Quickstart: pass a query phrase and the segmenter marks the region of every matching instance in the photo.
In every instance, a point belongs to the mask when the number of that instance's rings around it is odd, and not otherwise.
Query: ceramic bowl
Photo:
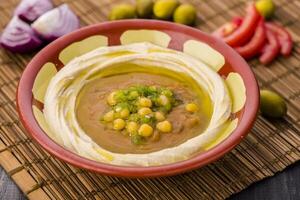
[[[259,92],[257,83],[253,73],[248,65],[243,58],[238,55],[233,49],[221,41],[197,29],[168,22],[152,20],[120,20],[122,21],[109,22],[97,24],[85,27],[62,37],[54,41],[43,49],[33,58],[24,71],[19,83],[17,94],[17,103],[19,115],[22,123],[30,136],[34,139],[46,150],[56,157],[78,167],[102,174],[126,177],[152,177],[172,175],[195,169],[206,165],[216,160],[234,148],[246,135],[250,130],[255,120],[258,109],[259,101]],[[100,46],[108,46],[117,45],[134,42],[141,42],[145,40],[163,46],[180,51],[186,51],[185,45],[190,41],[197,43],[204,45],[205,52],[216,51],[220,52],[225,58],[225,64],[214,69],[220,74],[229,85],[234,103],[239,102],[232,115],[236,123],[234,127],[220,143],[204,152],[187,160],[165,165],[149,167],[131,167],[117,166],[94,161],[80,156],[66,149],[62,146],[58,144],[47,135],[43,123],[43,98],[48,84],[52,76],[66,64],[72,57],[77,56]],[[196,57],[201,55],[197,54],[197,50],[193,46],[192,50],[186,52]],[[123,34],[137,34],[129,40]],[[236,82],[237,78],[241,80]],[[211,60],[207,63],[215,61]]]

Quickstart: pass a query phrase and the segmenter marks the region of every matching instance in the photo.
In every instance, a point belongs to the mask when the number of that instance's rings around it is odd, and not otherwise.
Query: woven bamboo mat
[[[242,190],[251,184],[284,169],[284,168],[300,159],[300,39],[300,23],[299,18],[300,0],[276,0],[278,7],[276,11],[275,20],[285,25],[292,34],[295,41],[295,47],[292,55],[288,59],[280,58],[269,67],[262,66],[255,60],[250,63],[257,77],[262,88],[269,88],[283,95],[288,103],[289,113],[283,120],[271,121],[259,116],[254,127],[249,135],[230,153],[218,161],[200,169],[184,174],[171,177],[151,179],[124,179],[98,175],[82,170],[73,167],[52,157],[26,135],[16,113],[15,98],[16,87],[21,74],[26,65],[33,55],[18,55],[0,49],[0,163],[29,199],[223,199]],[[246,1],[236,0],[190,0],[198,9],[199,23],[198,27],[204,31],[210,32],[234,16],[243,14]],[[116,0],[65,0],[81,19],[83,25],[97,23],[105,20],[111,5],[121,2]],[[2,30],[9,20],[18,0],[0,0],[0,29]],[[56,0],[54,4],[60,4],[61,0]]]

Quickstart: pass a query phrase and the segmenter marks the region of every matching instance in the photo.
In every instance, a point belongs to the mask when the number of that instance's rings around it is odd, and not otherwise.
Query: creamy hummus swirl
[[[105,47],[101,47],[74,59],[58,72],[52,79],[47,89],[44,105],[44,112],[45,118],[58,143],[82,156],[94,160],[119,165],[128,165],[149,166],[167,164],[187,159],[191,157],[205,146],[214,141],[220,136],[222,130],[229,119],[231,111],[231,101],[225,84],[220,76],[204,63],[188,55],[181,52],[164,48],[148,43],[136,43],[128,45]],[[84,131],[80,126],[76,118],[76,100],[80,91],[90,80],[93,77],[101,78],[101,73],[114,64],[130,63],[145,66],[150,66],[162,68],[186,74],[194,79],[208,94],[212,102],[213,108],[213,112],[207,129],[201,134],[177,146],[145,154],[123,154],[110,152],[95,143]],[[120,52],[131,52],[123,54]],[[119,56],[108,56],[114,54]]]

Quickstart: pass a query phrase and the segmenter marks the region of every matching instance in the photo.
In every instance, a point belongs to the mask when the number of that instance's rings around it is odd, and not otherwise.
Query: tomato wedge
[[[267,44],[263,47],[261,57],[260,55],[259,60],[262,64],[266,64],[264,65],[271,63],[277,56],[280,52],[280,45],[275,33],[268,28],[266,27]]]
[[[291,54],[292,49],[293,45],[292,38],[288,31],[285,30],[284,27],[283,27],[279,25],[274,23],[268,22],[267,24],[266,22],[266,27],[272,31],[273,32],[274,32],[279,42],[280,46],[280,53],[285,56],[287,56]]]
[[[243,20],[243,18],[238,16],[236,18],[235,16],[232,20],[232,23],[236,24],[238,27],[242,24]]]
[[[244,19],[242,23],[238,28],[238,29],[231,34],[224,38],[224,41],[228,44],[233,47],[236,46],[240,46],[246,43],[252,37],[255,30],[259,21],[261,18],[261,16],[257,10],[254,4],[250,4],[248,8],[247,9],[247,14]]]
[[[233,33],[242,23],[243,19],[240,17],[237,17],[233,18],[231,22],[228,22],[223,25],[212,33],[212,35],[217,37],[219,38],[223,38]]]
[[[266,33],[265,28],[264,21],[261,17],[261,19],[257,27],[253,36],[247,44],[243,46],[233,48],[240,54],[240,55],[246,59],[252,58],[254,56],[258,54],[263,46],[264,46],[266,37]]]

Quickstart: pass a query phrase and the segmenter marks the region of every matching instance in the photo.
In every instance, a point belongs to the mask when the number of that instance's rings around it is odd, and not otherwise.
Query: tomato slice
[[[264,47],[263,47],[261,56],[259,57],[259,61],[263,64],[268,64],[272,62],[277,56],[280,52],[280,45],[275,33],[267,27],[266,26],[266,30],[267,42]]]
[[[285,30],[284,27],[283,27],[279,25],[274,23],[268,22],[267,24],[266,22],[266,27],[272,31],[273,32],[274,32],[279,42],[280,46],[280,53],[285,56],[291,55],[290,54],[292,50],[293,45],[292,38],[288,31]]]
[[[229,35],[236,30],[238,26],[235,24],[231,22],[228,22],[226,23],[212,33],[212,35],[218,37],[218,38],[222,38]]]
[[[238,27],[242,24],[243,20],[243,18],[238,16],[236,18],[235,16],[232,20],[232,23],[236,24]]]
[[[252,37],[255,30],[259,21],[262,17],[261,16],[257,10],[254,4],[250,4],[247,9],[247,13],[241,24],[236,31],[224,38],[224,41],[228,44],[233,47],[236,46],[240,46],[246,43]]]
[[[260,53],[261,50],[265,43],[266,35],[264,21],[261,17],[261,19],[257,27],[253,36],[247,44],[243,46],[233,48],[240,54],[240,55],[246,59],[252,58],[254,56]]]
[[[212,35],[217,37],[219,38],[223,38],[233,33],[242,23],[243,19],[240,17],[237,17],[233,18],[231,22],[228,22],[223,25],[212,33]]]

